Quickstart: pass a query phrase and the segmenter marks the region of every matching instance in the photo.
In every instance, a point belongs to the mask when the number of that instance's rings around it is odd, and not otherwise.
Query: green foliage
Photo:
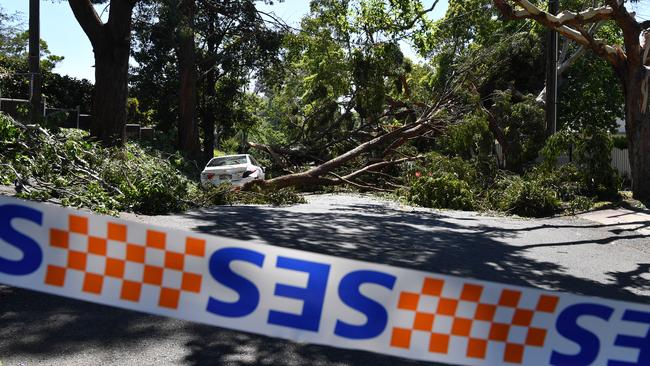
[[[554,166],[560,155],[568,153],[569,149],[572,149],[581,184],[580,193],[587,196],[596,196],[602,199],[610,199],[616,197],[621,186],[621,179],[616,171],[611,165],[611,151],[613,147],[612,136],[605,130],[596,126],[588,126],[577,132],[563,130],[550,137],[541,152],[545,159],[544,166],[547,170]]]
[[[576,162],[581,172],[584,176],[586,185],[589,192],[596,195],[600,198],[610,199],[617,196],[621,185],[621,180],[617,172],[611,165],[611,153],[613,146],[611,135],[604,130],[591,125],[581,131],[575,142],[575,148]]]
[[[539,151],[544,144],[545,138],[545,115],[544,110],[538,106],[532,95],[524,96],[523,100],[515,102],[511,91],[502,92],[497,90],[493,95],[494,104],[491,110],[494,119],[498,121],[499,127],[502,131],[505,139],[504,143],[507,148],[504,147],[506,164],[506,169],[516,172],[521,172],[525,165],[537,158]]]
[[[573,200],[569,201],[567,207],[567,211],[573,214],[586,211],[594,207],[595,201],[593,198],[582,196],[576,196]]]
[[[478,183],[477,171],[471,163],[459,158],[450,158],[437,154],[428,154],[425,160],[407,170],[409,188],[406,199],[415,204],[426,207],[469,210],[476,208],[474,191]]]
[[[28,51],[29,33],[23,29],[24,22],[20,16],[8,16],[0,7],[0,88],[3,98],[24,99],[29,99],[29,85],[30,79],[27,73],[28,68]],[[40,40],[41,56],[42,91],[46,104],[51,107],[73,109],[77,106],[81,107],[82,113],[88,113],[91,105],[92,85],[88,80],[80,80],[66,76],[62,76],[53,72],[57,64],[62,61],[63,57],[51,54],[46,41]],[[27,120],[29,115],[29,105],[20,103],[11,113],[14,117],[23,120]],[[52,116],[48,116],[47,124],[55,126],[68,116],[64,113],[57,113]],[[5,103],[3,109],[8,111]]]
[[[406,58],[400,47],[400,41],[411,41],[431,31],[431,25],[421,1],[409,0],[390,1],[386,0],[319,0],[310,2],[310,13],[302,19],[300,31],[286,35],[283,44],[283,55],[280,64],[264,73],[261,83],[266,99],[260,114],[274,130],[279,131],[284,145],[301,152],[291,156],[293,166],[319,161],[325,161],[350,149],[380,131],[412,121],[417,113],[387,113],[387,109],[397,110],[395,101],[431,103],[435,92],[429,82],[433,71],[430,66],[416,65]]]
[[[234,188],[228,183],[223,183],[217,186],[208,186],[198,191],[193,195],[192,200],[200,206],[224,205],[243,204],[269,204],[275,206],[281,206],[292,205],[306,202],[303,196],[297,193],[292,188],[264,191],[242,191]]]
[[[511,176],[497,182],[495,189],[493,189],[490,196],[491,201],[496,201],[496,206],[501,211],[525,217],[541,217],[551,215],[560,209],[560,201],[553,190],[538,180],[527,180],[517,176]]]
[[[402,193],[409,202],[426,207],[467,210],[493,210],[526,217],[540,217],[552,215],[563,210],[571,213],[588,209],[592,206],[598,194],[592,192],[582,173],[575,164],[568,164],[558,167],[546,165],[538,166],[518,176],[510,172],[497,170],[494,162],[478,159],[466,160],[456,157],[452,158],[436,154],[429,154],[425,160],[406,169],[408,189]]]
[[[306,203],[305,198],[301,195],[297,193],[291,188],[283,188],[285,189],[274,190],[266,193],[266,199],[271,205],[276,206],[283,206],[297,204],[302,203]]]
[[[56,133],[52,133],[40,127],[22,127],[9,117],[0,114],[0,184],[16,184],[19,197],[34,200],[49,200],[76,207],[87,207],[97,212],[114,214],[119,211],[130,211],[146,214],[162,214],[181,211],[196,205],[230,204],[236,202],[282,205],[302,202],[302,197],[289,189],[262,193],[234,192],[230,186],[214,188],[203,192],[193,180],[187,177],[197,175],[193,165],[178,154],[169,154],[130,143],[124,148],[104,148],[88,139],[88,135],[84,131],[63,129]]]
[[[628,143],[627,136],[618,134],[612,136],[612,140],[613,144],[614,147],[623,150],[628,149]]]
[[[560,127],[577,131],[592,125],[599,128],[613,132],[616,126],[616,118],[624,118],[624,100],[623,91],[614,70],[608,62],[591,52],[588,52],[581,57],[561,76],[558,99],[558,122]],[[615,22],[604,22],[595,36],[611,45],[624,43],[621,28],[617,26]],[[578,46],[572,44],[570,49],[575,50]]]
[[[134,97],[127,99],[127,117],[128,123],[140,124],[142,126],[153,126],[153,119],[154,111],[150,109],[143,112],[140,107],[140,103],[138,99]]]
[[[62,130],[54,134],[39,127],[20,129],[7,117],[1,117],[0,122],[0,140],[4,148],[0,154],[1,162],[15,171],[10,180],[17,180],[17,188],[20,197],[38,200],[53,200],[63,204],[78,207],[84,206],[100,212],[132,211],[153,214],[184,210],[188,206],[183,200],[191,186],[191,181],[181,174],[173,164],[153,151],[147,151],[136,145],[129,145],[124,149],[107,149],[94,142],[89,141],[86,133],[79,130]],[[8,179],[4,179],[5,185]]]
[[[456,157],[451,158],[435,153],[429,153],[425,159],[417,164],[412,166],[407,169],[407,182],[412,182],[417,180],[421,177],[439,176],[449,173],[458,179],[467,182],[471,186],[475,186],[480,179],[477,170],[472,162]]]
[[[120,203],[120,210],[151,214],[161,214],[185,210],[188,206],[185,200],[192,183],[188,178],[181,174],[179,170],[173,163],[174,158],[168,160],[156,155],[154,151],[146,151],[136,145],[130,144],[123,150],[112,150],[102,170],[104,180],[109,184],[118,188],[121,193],[117,198]]]
[[[258,192],[238,191],[233,192],[233,201],[242,204],[269,204],[275,206],[284,206],[296,204],[305,203],[306,201],[303,196],[297,193],[291,188],[285,188],[283,189],[274,189],[267,191]]]
[[[569,202],[579,196],[587,193],[583,177],[581,173],[574,164],[566,164],[559,167],[550,167],[542,166],[536,167],[527,172],[523,175],[524,179],[539,182],[542,186],[550,188],[562,201]]]
[[[46,100],[48,106],[59,108],[73,109],[79,106],[81,113],[88,114],[91,112],[93,89],[93,84],[86,79],[80,80],[69,76],[46,72],[44,73],[43,90]],[[72,112],[76,116],[76,112]]]
[[[409,189],[407,198],[411,202],[418,205],[427,207],[444,208],[462,210],[471,210],[475,207],[474,202],[474,196],[470,186],[466,181],[459,179],[455,174],[447,173],[443,175],[434,177],[430,176],[422,177],[415,179]]]
[[[217,186],[210,185],[194,192],[193,201],[197,203],[200,206],[229,205],[235,202],[233,195],[233,188],[231,184],[227,183],[223,183]]]
[[[607,131],[613,131],[616,126],[616,118],[624,118],[624,99],[620,84],[612,68],[607,61],[593,54],[586,54],[574,63],[564,76],[564,81],[559,89],[558,124],[561,128],[579,130],[590,126],[594,126]]]
[[[216,2],[196,2],[194,17],[190,21],[178,8],[185,3],[177,0],[158,0],[154,1],[141,1],[135,11],[133,30],[134,49],[132,54],[138,65],[132,70],[130,95],[138,99],[141,111],[152,111],[151,117],[158,129],[167,132],[173,131],[179,114],[178,105],[179,80],[178,63],[179,38],[192,36],[195,40],[196,62],[200,81],[197,85],[197,108],[196,119],[204,139],[213,138],[215,134],[223,141],[250,127],[250,112],[246,92],[251,84],[251,78],[264,72],[268,65],[276,61],[283,34],[279,29],[275,29],[256,11],[255,0]]]
[[[441,137],[438,142],[441,150],[447,154],[454,155],[467,159],[477,156],[486,156],[491,153],[494,143],[494,139],[489,129],[488,124],[484,115],[478,113],[474,113],[469,115],[460,123],[449,126]]]

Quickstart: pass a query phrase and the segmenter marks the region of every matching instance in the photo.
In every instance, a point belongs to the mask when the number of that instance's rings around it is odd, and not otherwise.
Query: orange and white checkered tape
[[[372,352],[413,359],[467,365],[602,365],[615,366],[650,365],[650,306],[560,293],[400,268],[219,237],[132,222],[44,204],[0,197],[0,283],[101,304],[297,341]]]

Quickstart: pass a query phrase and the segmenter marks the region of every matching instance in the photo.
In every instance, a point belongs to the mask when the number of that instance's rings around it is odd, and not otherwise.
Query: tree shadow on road
[[[172,330],[161,326],[161,322],[155,321],[159,317],[51,295],[20,289],[0,286],[0,356],[27,355],[56,355],[86,351],[87,347],[100,347],[105,349],[125,347],[137,340],[150,337],[165,337],[170,335]]]
[[[566,246],[590,244],[606,245],[623,240],[643,239],[643,234],[622,236],[607,230],[605,226],[579,221],[573,224],[560,224],[559,220],[534,220],[521,220],[504,227],[499,220],[485,220],[469,217],[455,217],[445,214],[422,212],[408,213],[379,206],[339,205],[330,211],[309,212],[261,207],[222,207],[190,213],[187,217],[197,221],[196,230],[209,234],[246,241],[268,243],[279,246],[329,255],[433,272],[524,286],[551,289],[586,295],[646,303],[649,298],[630,291],[629,280],[609,274],[616,282],[606,284],[568,274],[563,267],[553,262],[536,260],[526,256],[526,251],[537,247]],[[364,359],[353,353],[353,359],[332,357],[331,355],[349,355],[349,351],[339,351],[328,347],[308,346],[257,336],[245,335],[238,341],[230,342],[199,332],[188,345],[192,351],[187,360],[190,364],[200,365],[211,359],[220,359],[234,365],[274,365],[291,364],[282,356],[287,352],[296,356],[300,364],[318,364],[321,359],[303,357],[327,357],[328,363],[357,365],[394,363],[391,358],[367,353]],[[590,229],[581,236],[569,235],[575,240],[558,243],[530,241],[526,238],[544,238],[544,231],[552,228],[571,234],[578,228]],[[513,246],[499,241],[506,238],[519,240],[528,244]],[[249,357],[245,360],[234,361],[246,347],[251,347]],[[530,231],[543,230],[534,237]],[[645,267],[638,271],[650,270]]]
[[[215,328],[207,326],[195,326],[190,329],[194,337],[187,345],[189,352],[185,359],[186,363],[192,365],[278,365],[294,365],[298,366],[305,365],[329,366],[338,365],[365,365],[382,366],[405,365],[435,365],[431,363],[420,362],[361,351],[336,349],[332,347],[304,344],[247,333],[222,330],[215,332]]]
[[[536,260],[526,256],[526,250],[538,247],[567,246],[593,244],[609,244],[624,240],[645,239],[643,234],[616,235],[605,230],[595,230],[602,225],[582,222],[565,226],[569,238],[576,239],[558,242],[536,242],[527,238],[545,239],[545,232],[530,237],[531,228],[553,228],[556,221],[551,220],[541,226],[534,220],[522,220],[506,228],[499,220],[470,224],[450,216],[424,212],[408,213],[395,210],[391,215],[384,208],[381,215],[338,208],[334,211],[311,213],[252,206],[233,206],[193,212],[186,215],[198,223],[194,230],[222,237],[254,242],[264,242],[279,246],[329,255],[426,271],[531,287],[537,287],[637,302],[647,302],[649,298],[632,293],[615,283],[607,284],[570,275],[557,263]],[[506,238],[516,238],[524,244],[516,246],[501,242]],[[586,229],[578,237],[574,232],[575,227]]]

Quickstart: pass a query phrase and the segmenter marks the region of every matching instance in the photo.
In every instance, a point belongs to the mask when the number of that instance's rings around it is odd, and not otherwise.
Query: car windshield
[[[227,166],[232,165],[247,164],[247,159],[245,155],[239,155],[237,156],[231,156],[215,158],[210,161],[207,166],[210,167]]]

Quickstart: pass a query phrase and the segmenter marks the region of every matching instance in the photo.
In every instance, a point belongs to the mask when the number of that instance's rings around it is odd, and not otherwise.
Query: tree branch
[[[416,160],[424,158],[424,156],[418,155],[419,156],[409,157],[388,161],[384,161],[368,165],[358,170],[343,177],[348,180],[352,179],[362,174],[367,172],[371,172],[385,167],[402,163],[408,161]]]
[[[640,38],[641,26],[635,19],[633,15],[629,13],[623,4],[623,1],[615,0],[605,0],[605,3],[613,9],[613,18],[622,30],[623,34],[626,53],[628,60],[633,63],[638,65],[641,60],[641,55]]]
[[[507,19],[531,19],[582,45],[587,46],[600,56],[608,60],[613,66],[618,67],[625,59],[625,55],[620,48],[608,45],[601,41],[595,39],[587,32],[581,30],[577,30],[562,23],[559,18],[540,9],[527,0],[512,0],[517,4],[523,8],[523,10],[514,10],[507,0],[494,0],[495,5]],[[583,23],[590,23],[601,20],[600,16],[592,15],[590,20]],[[579,27],[579,22],[574,26]]]
[[[551,20],[561,25],[570,25],[577,24],[582,25],[599,21],[612,19],[613,9],[607,6],[596,8],[589,8],[583,11],[577,13],[569,11],[563,11],[556,16],[547,13]]]
[[[103,23],[94,8],[90,0],[69,0],[68,2],[73,13],[78,22],[94,47],[98,39]]]

